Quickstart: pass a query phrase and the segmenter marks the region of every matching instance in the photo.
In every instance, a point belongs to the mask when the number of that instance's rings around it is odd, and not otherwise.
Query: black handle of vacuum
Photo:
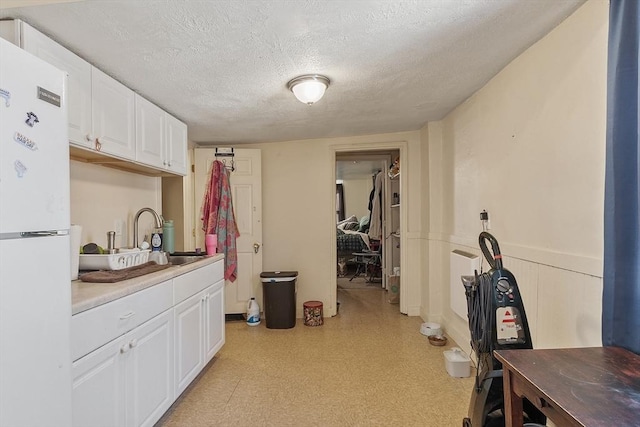
[[[490,265],[492,269],[502,269],[502,255],[501,255],[497,239],[494,236],[487,232],[481,232],[479,236],[479,245],[486,259]],[[486,239],[490,242],[492,247],[493,255],[491,253],[488,249],[486,243]]]

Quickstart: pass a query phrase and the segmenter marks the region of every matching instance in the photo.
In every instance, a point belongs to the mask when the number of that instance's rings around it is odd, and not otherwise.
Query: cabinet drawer
[[[71,325],[71,352],[72,360],[76,360],[117,337],[127,332],[173,306],[172,299],[172,281],[169,280],[122,298],[72,316]]]
[[[191,296],[224,278],[224,263],[222,259],[214,263],[174,278],[173,282],[174,294],[174,305],[177,304]]]

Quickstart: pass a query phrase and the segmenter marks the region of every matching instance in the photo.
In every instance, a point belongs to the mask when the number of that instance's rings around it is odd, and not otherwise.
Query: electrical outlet
[[[123,232],[123,221],[118,219],[116,220],[114,220],[114,227],[115,235],[117,236],[121,236]]]

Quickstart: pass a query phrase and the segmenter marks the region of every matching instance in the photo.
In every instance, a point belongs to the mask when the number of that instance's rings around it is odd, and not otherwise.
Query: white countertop
[[[204,256],[202,260],[187,264],[174,266],[152,273],[134,278],[114,283],[91,283],[78,280],[71,282],[72,298],[72,315],[73,315],[131,294],[194,270],[204,266],[215,262],[224,258],[224,254],[217,254],[213,256]]]

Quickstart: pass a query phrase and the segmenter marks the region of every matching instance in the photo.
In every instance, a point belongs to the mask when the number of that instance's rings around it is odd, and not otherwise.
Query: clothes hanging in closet
[[[370,226],[368,234],[371,239],[382,240],[382,195],[384,184],[384,175],[379,171],[375,176],[374,183],[373,196],[371,202],[371,213]]]

